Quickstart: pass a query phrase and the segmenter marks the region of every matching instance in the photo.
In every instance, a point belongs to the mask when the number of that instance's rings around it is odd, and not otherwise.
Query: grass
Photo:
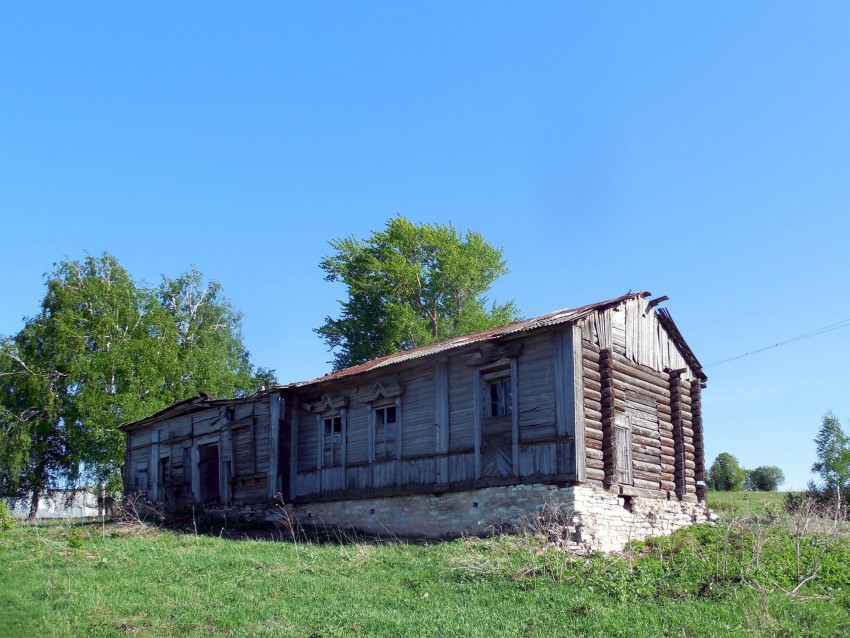
[[[786,492],[755,492],[745,491],[729,492],[709,491],[707,495],[707,503],[710,508],[718,512],[726,512],[733,511],[742,515],[753,515],[761,511],[767,506],[775,507],[781,509],[784,504]]]
[[[110,524],[41,524],[20,524],[0,535],[0,636],[301,636],[306,637],[339,636],[491,637],[498,636],[837,636],[850,634],[850,546],[842,545],[824,569],[826,576],[808,585],[803,599],[761,589],[745,582],[746,561],[730,561],[726,577],[719,577],[720,529],[703,526],[679,532],[672,537],[634,545],[632,554],[619,557],[569,558],[526,536],[460,540],[434,544],[371,542],[349,538],[344,542],[271,542],[267,540],[240,540]],[[776,547],[776,578],[783,579],[784,549]]]

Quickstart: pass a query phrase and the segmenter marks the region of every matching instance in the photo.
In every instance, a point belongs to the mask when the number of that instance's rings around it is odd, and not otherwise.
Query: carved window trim
[[[382,462],[401,458],[403,425],[401,397],[404,389],[400,384],[381,381],[376,383],[364,396],[369,408],[369,463]],[[390,450],[389,422],[387,418],[390,414],[394,415],[393,429],[394,431],[393,446]]]

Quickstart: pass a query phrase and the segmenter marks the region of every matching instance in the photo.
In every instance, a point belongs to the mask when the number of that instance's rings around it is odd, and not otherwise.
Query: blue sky
[[[281,381],[312,378],[328,370],[329,355],[312,330],[336,310],[342,290],[324,281],[318,264],[333,237],[366,235],[393,215],[475,229],[504,250],[512,271],[492,289],[498,300],[515,299],[525,317],[602,300],[636,289],[671,296],[667,306],[702,363],[711,363],[850,318],[848,287],[850,212],[850,8],[846,3],[258,3],[183,3],[4,4],[0,9],[0,334],[13,334],[39,306],[45,274],[59,258],[109,251],[138,279],[153,283],[194,266],[218,281],[244,317],[244,338],[257,364],[276,368]],[[708,463],[723,450],[735,454],[745,467],[779,464],[792,488],[805,486],[821,415],[831,408],[849,428],[850,327],[707,369],[710,384],[704,394]]]

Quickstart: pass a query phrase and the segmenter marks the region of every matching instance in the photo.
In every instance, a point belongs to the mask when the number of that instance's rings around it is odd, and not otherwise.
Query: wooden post
[[[297,491],[298,450],[299,410],[300,412],[297,396],[293,395],[291,403],[292,407],[290,442],[290,488],[289,492],[290,500],[294,501]]]
[[[703,432],[703,422],[701,404],[701,386],[702,382],[699,378],[692,380],[690,390],[693,431],[694,459],[695,464],[694,477],[697,483],[696,488],[697,499],[704,502],[706,498],[705,473],[705,462]]]
[[[235,465],[235,459],[233,442],[234,436],[232,430],[226,429],[221,432],[221,446],[222,453],[220,457],[223,471],[221,476],[223,476],[221,496],[222,500],[225,504],[230,504],[232,500],[232,487],[233,469]]]
[[[474,479],[480,479],[482,475],[482,462],[481,453],[482,431],[483,391],[481,378],[478,370],[472,371],[473,397],[473,411],[474,439]]]
[[[191,470],[191,483],[192,501],[199,504],[201,500],[200,487],[199,449],[197,443],[193,443],[190,450]]]
[[[516,357],[512,357],[510,361],[511,381],[512,390],[511,395],[512,437],[512,469],[515,476],[519,476],[519,403],[518,399],[519,395],[519,388],[518,369]]]
[[[569,364],[567,380],[571,379],[571,383],[567,382],[567,388],[572,399],[571,404],[571,414],[573,426],[576,480],[584,482],[586,478],[585,429],[583,359],[581,327],[577,325],[572,325],[570,335]]]
[[[435,411],[436,421],[435,452],[439,456],[436,464],[437,474],[437,483],[449,483],[448,463],[449,439],[449,393],[448,364],[445,360],[436,364],[434,376],[435,380]]]
[[[160,452],[160,432],[157,428],[151,431],[151,456],[149,466],[149,497],[152,501],[156,501],[160,500],[159,487],[159,478],[160,464],[159,460]]]
[[[395,399],[396,415],[396,483],[399,487],[402,483],[402,454],[403,438],[402,434],[403,426],[402,408],[401,403],[401,397],[397,396]]]
[[[690,384],[680,379],[680,374],[686,370],[674,370],[669,372],[670,402],[675,454],[675,474],[676,492],[678,499],[686,501],[696,501],[695,468],[691,406],[690,389]]]
[[[617,487],[616,462],[616,440],[615,433],[616,393],[617,389],[614,377],[612,354],[611,350],[606,348],[599,352],[599,367],[600,371],[602,404],[601,409],[602,419],[604,478],[603,482],[606,488],[613,489]]]
[[[270,406],[269,427],[269,452],[268,475],[267,479],[268,497],[271,499],[275,497],[277,491],[279,468],[279,441],[280,419],[280,393],[273,393],[269,395]]]

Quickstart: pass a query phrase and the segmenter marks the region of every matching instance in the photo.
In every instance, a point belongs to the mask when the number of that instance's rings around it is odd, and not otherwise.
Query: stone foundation
[[[489,488],[436,495],[417,495],[314,503],[295,506],[294,511],[300,523],[305,525],[353,528],[369,533],[424,538],[456,537],[463,534],[482,535],[491,534],[516,524],[522,525],[544,526],[551,523],[543,519],[556,508],[560,513],[569,512],[571,523],[563,533],[565,546],[578,551],[618,551],[630,540],[641,540],[649,536],[665,535],[689,524],[715,520],[705,504],[634,496],[619,496],[601,488],[585,485],[560,488],[550,485],[532,484]]]

